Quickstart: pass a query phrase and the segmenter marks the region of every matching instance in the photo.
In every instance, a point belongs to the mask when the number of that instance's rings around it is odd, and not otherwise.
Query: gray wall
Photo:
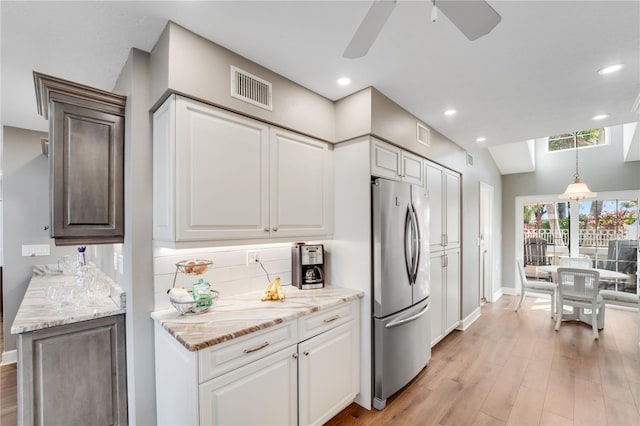
[[[126,327],[128,410],[130,424],[151,425],[156,423],[153,321],[149,316],[154,306],[153,276],[152,227],[152,145],[151,118],[148,108],[149,102],[149,54],[133,48],[117,80],[114,92],[127,96],[125,116],[125,239],[122,245],[106,245],[98,247],[96,259],[102,269],[111,274],[127,294]],[[114,269],[113,254],[123,256],[122,272]]]
[[[151,53],[151,89],[150,100],[152,105],[159,106],[159,102],[167,96],[169,90],[215,105],[327,141],[335,141],[334,105],[332,101],[294,82],[235,53],[197,35],[170,21]],[[256,76],[272,83],[272,112],[231,97],[230,72],[231,64]]]
[[[10,333],[10,329],[31,277],[33,266],[37,264],[54,263],[63,255],[75,253],[75,247],[55,247],[53,239],[49,238],[49,230],[44,230],[44,226],[49,224],[49,178],[48,159],[42,154],[40,138],[49,136],[45,133],[9,127],[3,127],[3,163],[1,168],[3,172],[3,237],[4,257],[3,280],[3,306],[4,352],[16,350],[16,337]],[[48,244],[52,247],[50,256],[34,257],[21,257],[21,248],[22,244]]]
[[[552,199],[564,191],[573,178],[575,171],[575,150],[550,153],[546,153],[546,139],[536,139],[535,144],[535,172],[506,175],[502,177],[503,202],[502,207],[502,224],[504,263],[502,267],[503,287],[515,288],[514,266],[515,262],[515,196],[550,195]],[[609,145],[579,149],[579,173],[582,181],[586,183],[592,191],[598,192],[640,189],[640,162],[623,162],[623,147],[620,126],[615,126],[612,131]]]

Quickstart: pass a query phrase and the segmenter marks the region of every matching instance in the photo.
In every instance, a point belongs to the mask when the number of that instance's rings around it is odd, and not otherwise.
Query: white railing
[[[584,247],[607,247],[610,240],[627,239],[627,229],[616,230],[602,229],[595,230],[589,229],[581,229],[579,232],[579,246]],[[542,238],[549,244],[564,245],[568,245],[569,241],[569,237],[568,230],[560,230],[560,235],[556,235],[548,229],[524,229],[524,238]]]

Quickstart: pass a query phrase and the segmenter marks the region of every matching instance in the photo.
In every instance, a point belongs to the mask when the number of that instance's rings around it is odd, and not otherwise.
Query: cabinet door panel
[[[358,348],[359,337],[356,328],[352,322],[326,332],[299,344],[299,425],[320,425],[331,418],[352,401],[358,392],[359,383]]]
[[[444,328],[443,326],[445,310],[443,271],[444,258],[442,253],[430,257],[430,274],[431,292],[430,296],[431,314],[431,345],[433,346],[443,338],[444,334],[443,332]]]
[[[123,211],[123,140],[124,118],[120,116],[64,103],[54,103],[51,130],[54,139],[50,145],[50,150],[52,197],[52,221],[51,236],[55,238],[77,238],[86,236],[97,237],[120,237],[124,235]]]
[[[403,151],[402,154],[402,180],[416,185],[423,186],[424,184],[424,170],[422,158],[416,155],[411,154]]]
[[[460,290],[460,249],[455,250],[450,250],[446,251],[446,256],[447,260],[446,267],[446,312],[445,333],[448,333],[456,327],[457,327],[460,319],[460,303],[461,299]]]
[[[176,240],[263,238],[268,237],[268,207],[269,175],[268,128],[260,123],[194,103],[179,98],[176,113],[176,210]]]
[[[293,425],[297,423],[297,376],[296,371],[297,363],[293,356],[296,351],[295,346],[289,348],[204,383],[200,387],[200,425]]]
[[[447,171],[445,174],[446,190],[446,243],[447,247],[460,246],[460,175],[454,172]]]
[[[18,424],[46,425],[98,424],[121,425],[127,424],[127,413],[124,314],[23,333],[18,336],[19,369]]]
[[[429,197],[430,212],[429,229],[430,227],[429,239],[432,250],[442,249],[444,240],[443,218],[443,185],[442,181],[443,169],[438,166],[426,163],[425,170],[426,185]]]
[[[371,159],[371,174],[375,176],[387,178],[395,180],[400,180],[401,160],[401,150],[395,146],[373,139],[372,138]]]
[[[305,236],[329,235],[332,221],[332,188],[330,154],[328,144],[281,129],[272,128],[270,140],[271,148],[271,212],[270,217],[272,237]]]

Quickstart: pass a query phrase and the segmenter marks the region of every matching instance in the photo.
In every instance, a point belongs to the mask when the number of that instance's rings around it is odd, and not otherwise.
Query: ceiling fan
[[[442,11],[457,28],[471,41],[475,40],[489,33],[501,21],[501,17],[485,0],[437,0],[432,0],[433,6],[431,19],[434,23],[437,19],[438,9]],[[367,14],[356,31],[351,41],[344,52],[343,57],[353,59],[365,56],[373,44],[396,5],[397,0],[374,0]]]

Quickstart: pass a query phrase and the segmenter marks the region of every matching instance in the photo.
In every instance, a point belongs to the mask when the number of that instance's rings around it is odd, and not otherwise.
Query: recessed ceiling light
[[[342,86],[346,86],[350,84],[351,83],[351,79],[347,77],[342,77],[337,80],[337,83]]]
[[[486,141],[486,137],[478,137],[476,140],[476,142],[484,142]]]
[[[451,109],[447,110],[443,113],[447,116],[451,116],[457,113],[458,112],[454,109]]]
[[[615,65],[608,66],[599,70],[598,73],[598,74],[603,75],[615,72],[620,70],[623,66],[623,64],[613,64]]]
[[[594,120],[601,120],[606,118],[609,116],[606,114],[599,114],[601,115],[597,115],[591,118]]]

